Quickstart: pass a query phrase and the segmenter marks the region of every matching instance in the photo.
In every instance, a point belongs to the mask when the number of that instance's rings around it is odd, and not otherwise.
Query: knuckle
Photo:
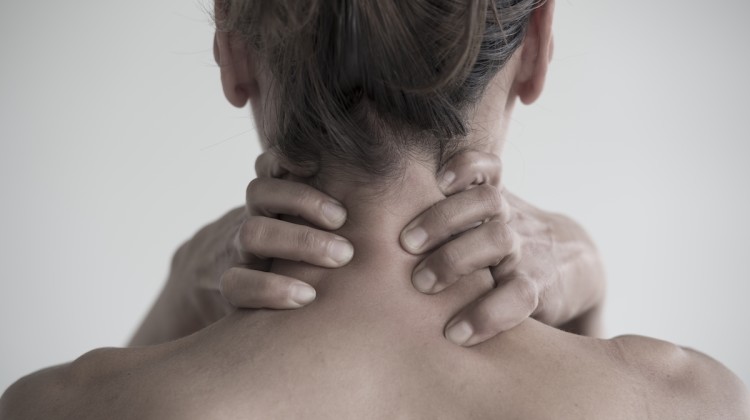
[[[510,253],[520,259],[522,252],[522,241],[518,233],[511,228],[511,227],[506,224],[508,227],[508,236],[509,234],[508,240]]]
[[[489,303],[490,302],[486,300],[479,303],[474,309],[472,318],[478,330],[486,330],[498,322],[499,316],[499,312],[497,308]]]
[[[230,268],[223,273],[220,278],[219,285],[219,291],[221,295],[228,299],[232,296],[232,292],[237,288],[238,282],[238,268]]]
[[[448,234],[445,231],[453,218],[450,211],[446,209],[442,202],[438,202],[423,214],[417,217],[414,226],[418,226],[425,230],[427,233],[428,238],[435,238],[444,234]]]
[[[519,274],[515,281],[516,293],[521,304],[532,312],[538,306],[539,300],[539,291],[537,285],[527,276],[523,274]]]
[[[314,232],[310,229],[301,229],[296,235],[296,240],[298,245],[302,248],[306,250],[313,250],[317,248],[319,244],[317,237]]]
[[[446,199],[434,205],[421,223],[422,227],[429,231],[433,227],[444,227],[449,225],[454,218],[455,214],[449,207],[445,205],[445,201],[450,199]]]
[[[324,201],[317,192],[317,191],[311,188],[306,188],[306,186],[301,184],[297,184],[299,188],[294,192],[297,198],[297,205],[302,209],[313,209],[317,210],[322,213]]]
[[[262,180],[259,178],[255,178],[249,182],[246,188],[246,198],[248,201],[253,197],[258,195],[262,184]]]
[[[498,256],[501,259],[494,265],[502,267],[504,273],[510,273],[518,265],[521,260],[521,248],[520,243],[517,238],[519,237],[509,227],[505,233],[505,237],[498,236],[497,239],[498,243],[496,245],[501,252]]]
[[[257,237],[262,235],[264,229],[263,222],[261,218],[256,216],[252,216],[243,222],[240,228],[240,234],[243,241]]]
[[[451,222],[452,218],[452,214],[443,207],[436,207],[434,212],[432,213],[431,218],[434,225],[439,226],[446,226]]]
[[[322,215],[324,203],[326,202],[322,195],[315,189],[307,185],[299,183],[282,183],[277,187],[284,190],[284,197],[288,197],[288,204],[294,215],[301,215],[306,218],[316,220],[318,215]]]
[[[539,303],[533,314],[536,319],[546,324],[551,325],[557,318],[554,316],[558,314],[563,314],[563,319],[572,319],[575,314],[566,313],[564,303],[561,297],[555,296],[540,296]]]
[[[508,225],[496,220],[494,220],[488,223],[488,230],[490,237],[487,241],[496,249],[501,250],[505,253],[506,250],[510,249],[510,245],[513,238],[513,233]]]
[[[240,244],[245,250],[250,251],[255,250],[255,244],[264,242],[264,238],[268,236],[270,232],[269,228],[266,224],[264,218],[255,216],[251,216],[241,225],[239,233],[239,240]]]
[[[497,265],[499,268],[501,273],[507,274],[510,273],[518,267],[520,260],[520,255],[514,252],[510,252],[500,260]]]
[[[443,271],[449,273],[459,273],[461,264],[463,259],[462,253],[454,246],[445,245],[439,252],[439,259],[441,263]]]
[[[477,187],[480,199],[488,214],[499,214],[502,208],[502,197],[499,189],[492,185],[484,184]]]
[[[507,255],[502,255],[505,253],[498,253],[493,256],[493,257],[490,263],[490,266],[493,267],[500,266],[498,265],[502,264],[507,257]]]
[[[239,229],[237,237],[238,237],[240,247],[241,246],[245,246],[246,242],[247,242],[248,238],[252,237],[253,233],[253,218],[251,217],[242,223]]]
[[[522,255],[522,250],[519,238],[517,234],[512,229],[508,228],[508,236],[505,242],[505,249],[504,253],[506,254],[499,264],[502,264],[506,271],[515,269],[521,261]]]

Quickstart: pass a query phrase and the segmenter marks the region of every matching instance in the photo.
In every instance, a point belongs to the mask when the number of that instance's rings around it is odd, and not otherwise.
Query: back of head
[[[219,5],[222,18],[216,22],[221,30],[242,34],[258,59],[256,65],[272,79],[264,112],[264,133],[280,155],[298,164],[320,164],[358,170],[370,175],[381,176],[397,173],[404,156],[427,156],[439,164],[460,147],[469,130],[467,115],[493,77],[506,63],[522,42],[531,12],[538,4],[538,0],[239,0],[225,0]]]

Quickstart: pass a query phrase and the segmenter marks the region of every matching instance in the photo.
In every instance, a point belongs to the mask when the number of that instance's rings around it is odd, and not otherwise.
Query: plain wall
[[[0,1],[0,344],[0,391],[24,374],[52,364],[70,361],[91,348],[124,345],[162,287],[173,250],[197,229],[243,201],[245,185],[254,177],[253,164],[259,148],[248,111],[233,109],[223,98],[212,54],[212,28],[203,3],[168,0],[114,2],[41,0],[36,2]],[[609,335],[635,333],[663,338],[707,352],[750,382],[749,303],[750,172],[746,128],[750,92],[749,3],[743,1],[559,0],[556,17],[556,50],[545,93],[538,103],[517,110],[505,155],[505,181],[511,190],[543,208],[567,213],[582,223],[598,243],[608,271],[609,288],[606,318]]]

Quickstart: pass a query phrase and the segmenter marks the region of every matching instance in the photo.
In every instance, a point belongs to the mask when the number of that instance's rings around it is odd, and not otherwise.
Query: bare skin
[[[316,301],[296,311],[236,311],[197,333],[163,344],[139,348],[96,350],[69,364],[40,371],[18,381],[0,399],[1,418],[142,418],[146,419],[261,418],[537,418],[568,419],[595,418],[750,418],[747,390],[735,376],[707,356],[663,342],[635,336],[601,340],[566,333],[527,318],[498,336],[491,328],[507,309],[494,303],[503,295],[490,268],[479,270],[434,295],[421,294],[411,285],[423,257],[403,250],[403,227],[446,197],[434,177],[438,168],[409,161],[399,182],[374,186],[351,181],[356,176],[321,170],[316,179],[319,188],[347,208],[346,222],[334,233],[347,239],[357,251],[350,262],[340,269],[324,268],[303,262],[274,260],[268,273],[288,279],[298,279],[316,288]],[[540,91],[540,56],[546,64],[550,42],[538,25],[548,26],[544,7],[539,8],[527,42],[474,116],[481,121],[491,114],[503,115],[497,124],[485,124],[491,131],[483,151],[494,152],[515,100],[532,101]],[[507,301],[514,313],[532,313],[540,294],[528,279],[509,283],[520,298]],[[240,104],[249,72],[222,73],[228,98]],[[487,231],[487,226],[506,225],[511,222],[499,212],[469,233]],[[263,97],[254,96],[254,109],[262,105]],[[466,313],[462,309],[467,302],[474,302]],[[300,226],[301,219],[288,219]]]
[[[303,279],[318,289],[317,301],[297,311],[238,311],[194,335],[157,346],[129,349],[102,349],[88,354],[73,363],[37,373],[16,383],[3,398],[4,418],[77,418],[270,418],[478,418],[593,419],[606,418],[741,418],[748,416],[747,393],[737,378],[716,362],[704,356],[664,342],[635,336],[603,341],[569,334],[529,319],[513,329],[470,348],[456,346],[443,338],[441,326],[467,302],[493,290],[493,278],[487,269],[433,297],[419,293],[411,286],[411,274],[420,259],[402,250],[397,241],[403,225],[412,214],[443,198],[434,181],[432,169],[414,165],[407,171],[406,179],[373,206],[373,193],[338,182],[329,182],[325,190],[348,205],[350,218],[339,231],[361,250],[345,268],[325,269],[298,262],[275,262],[271,272]]]
[[[504,331],[516,325],[530,314],[545,323],[580,335],[600,336],[599,313],[604,294],[604,276],[596,249],[585,231],[569,218],[537,209],[507,191],[502,192],[498,201],[500,167],[494,155],[472,151],[457,155],[444,169],[457,175],[449,186],[439,184],[442,193],[449,197],[438,202],[409,223],[404,231],[415,224],[424,226],[431,233],[423,251],[413,252],[424,259],[414,271],[430,266],[440,275],[434,289],[422,293],[437,294],[477,270],[504,260],[491,270],[505,301],[524,301],[517,305],[500,302],[493,305],[502,309],[495,318],[481,321],[493,331]],[[230,313],[235,307],[252,308],[296,309],[309,303],[304,297],[315,297],[315,289],[298,279],[269,272],[272,257],[307,262],[313,265],[335,267],[334,258],[328,254],[331,242],[347,240],[338,234],[315,229],[311,226],[341,227],[328,221],[318,209],[336,200],[304,183],[272,178],[285,172],[275,167],[280,163],[266,153],[261,155],[256,166],[259,177],[248,186],[246,207],[235,209],[200,231],[175,253],[168,281],[157,302],[132,339],[131,345],[156,344],[176,339],[200,330]],[[460,231],[491,217],[506,219],[515,237],[503,238],[504,230],[488,232],[493,238],[472,229]],[[522,293],[513,284],[533,280],[537,287],[537,295]],[[283,209],[283,214],[300,216],[309,226],[300,226],[275,218]],[[513,277],[512,269],[527,273],[527,279]],[[305,294],[302,299],[295,297],[300,290]],[[450,258],[451,253],[469,257]],[[471,255],[484,255],[479,260]],[[467,306],[467,313],[475,307]]]
[[[489,87],[483,101],[475,108],[473,141],[488,144],[488,150],[460,153],[441,168],[438,185],[446,197],[406,224],[399,239],[404,250],[425,259],[411,274],[415,288],[424,293],[436,294],[475,271],[489,266],[498,287],[481,301],[472,302],[444,327],[447,339],[452,339],[451,327],[469,322],[474,333],[471,340],[455,342],[461,345],[473,345],[509,329],[531,316],[545,323],[582,335],[601,336],[600,315],[604,294],[604,274],[596,248],[584,230],[571,219],[535,208],[502,188],[500,162],[507,126],[516,99],[531,104],[541,92],[552,51],[551,21],[554,2],[550,0],[536,12],[524,46],[504,72]],[[202,230],[176,253],[167,285],[132,340],[132,345],[158,344],[197,331],[226,315],[233,307],[289,309],[302,307],[315,299],[315,291],[299,279],[267,272],[272,258],[302,261],[324,267],[339,267],[348,263],[354,250],[345,238],[327,231],[338,229],[346,219],[346,211],[339,201],[307,185],[280,180],[279,176],[289,171],[305,179],[315,171],[280,162],[269,153],[263,153],[255,164],[258,177],[248,186],[245,210],[236,209]],[[235,106],[245,106],[250,100],[257,123],[261,126],[268,75],[259,70],[257,59],[234,34],[217,32],[214,45],[215,59],[220,66],[225,96]],[[301,227],[278,220],[279,215],[301,216],[311,226]],[[479,312],[492,312],[492,318],[477,317]],[[469,183],[481,188],[465,191]],[[479,229],[467,229],[485,221]],[[261,137],[264,149],[269,142]],[[415,237],[423,243],[415,246]]]

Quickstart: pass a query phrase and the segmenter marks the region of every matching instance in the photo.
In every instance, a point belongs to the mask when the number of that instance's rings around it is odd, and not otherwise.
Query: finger
[[[344,238],[334,234],[309,227],[266,217],[250,216],[241,226],[235,238],[235,246],[246,259],[250,259],[246,254],[267,258],[277,258],[295,261],[301,261],[318,266],[333,268],[343,266],[352,259],[354,251],[351,243]]]
[[[258,156],[255,162],[255,169],[257,177],[265,177],[278,178],[289,171],[281,166],[281,163],[274,153],[270,152],[264,152]]]
[[[514,327],[530,316],[535,311],[539,301],[539,292],[534,282],[524,275],[519,274],[514,278],[488,293],[485,297],[473,305],[463,310],[449,322],[445,331],[445,336],[451,341],[462,346],[472,346],[482,342]]]
[[[508,205],[501,195],[499,189],[490,185],[482,185],[472,189],[441,200],[410,222],[401,234],[401,243],[405,250],[413,254],[425,252],[439,245],[452,236],[477,226],[485,220],[492,218],[503,218],[498,216],[507,211]]]
[[[257,178],[250,182],[246,190],[246,204],[249,215],[261,215],[274,218],[281,214],[301,217],[312,224],[331,230],[339,229],[346,220],[346,210],[339,202],[322,192],[308,185],[302,183],[272,178]]]
[[[501,183],[502,163],[499,157],[495,154],[475,151],[465,151],[454,156],[444,165],[438,178],[439,180],[438,185],[442,192],[447,196],[466,190],[469,186],[487,184],[498,187]]]
[[[288,173],[290,173],[298,177],[305,178],[311,177],[317,173],[319,168],[315,164],[311,163],[303,165],[291,162],[278,156],[274,151],[267,151],[258,156],[255,163],[256,175],[259,177],[269,177],[278,178]]]
[[[220,292],[231,305],[241,308],[295,309],[307,305],[315,299],[316,293],[314,288],[305,283],[295,279],[281,275],[238,267],[233,267],[222,274],[220,281]]]
[[[447,243],[426,258],[415,268],[412,280],[414,287],[424,293],[438,293],[462,277],[483,268],[497,265],[504,261],[510,260],[509,255],[520,253],[520,241],[517,236],[508,225],[498,220],[493,220],[476,228]]]

